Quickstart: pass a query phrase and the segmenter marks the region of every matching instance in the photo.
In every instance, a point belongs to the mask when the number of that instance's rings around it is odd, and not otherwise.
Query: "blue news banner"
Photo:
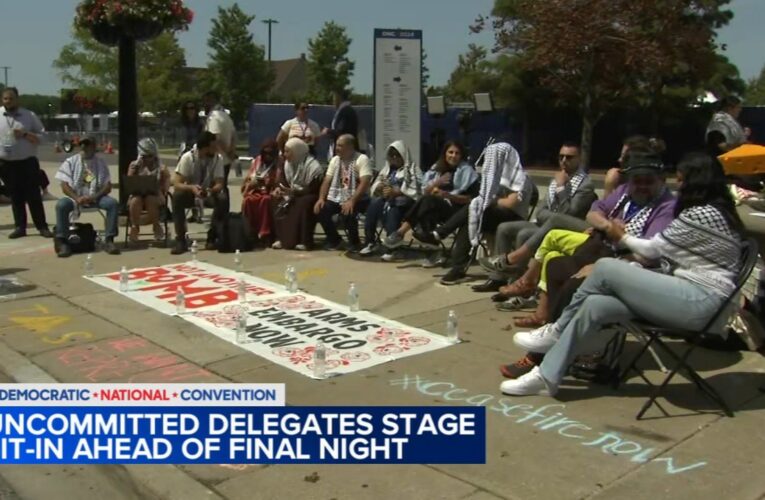
[[[316,463],[483,464],[486,459],[486,415],[484,407],[297,407],[195,406],[0,406],[0,464],[154,464]]]

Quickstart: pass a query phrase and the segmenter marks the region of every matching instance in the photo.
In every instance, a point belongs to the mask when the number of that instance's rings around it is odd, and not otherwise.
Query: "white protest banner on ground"
[[[255,277],[210,264],[200,262],[165,265],[147,268],[129,269],[129,287],[127,293],[121,292],[119,284],[120,273],[116,272],[87,278],[101,285],[166,314],[172,315],[176,314],[175,298],[178,290],[182,288],[186,299],[186,310],[192,311],[211,306],[238,302],[238,283],[241,278],[247,283],[247,296],[252,297],[272,296],[279,293],[285,293],[284,287]]]
[[[206,263],[185,263],[129,270],[129,289],[127,293],[119,292],[119,272],[96,276],[88,279],[166,314],[176,314],[175,299],[177,291],[182,288],[186,296],[186,313],[180,317],[223,339],[275,363],[313,378],[313,356],[316,344],[320,341],[326,346],[326,376],[341,375],[397,359],[439,349],[452,345],[442,336],[402,324],[365,311],[351,312],[348,307],[305,293],[289,293],[283,286],[255,277]],[[237,285],[241,278],[247,283],[247,343],[237,344],[236,327],[242,307],[238,300]]]
[[[399,323],[367,312],[352,312],[346,307],[308,294],[298,293],[251,300],[246,305],[248,315],[247,326],[248,342],[239,346],[273,362],[313,378],[313,356],[316,344],[320,340],[326,347],[326,371],[328,376],[341,375],[393,360],[442,348],[450,345],[444,337]],[[238,304],[212,307],[184,315],[183,318],[229,342],[236,343],[236,327],[241,308]]]

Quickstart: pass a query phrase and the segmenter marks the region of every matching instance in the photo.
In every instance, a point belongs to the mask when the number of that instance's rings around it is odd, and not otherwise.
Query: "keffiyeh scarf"
[[[518,181],[522,185],[525,180],[525,175],[522,170],[519,154],[513,147],[506,143],[498,143],[488,146],[485,151],[484,164],[479,194],[472,200],[469,207],[469,218],[468,223],[469,237],[473,247],[478,246],[481,232],[482,217],[486,209],[497,196],[500,186],[504,186],[511,189]],[[517,193],[522,197],[522,191],[518,188]]]
[[[625,232],[630,235],[637,237],[642,237],[647,222],[656,205],[656,201],[662,198],[664,192],[663,190],[654,200],[643,207],[636,213],[630,217],[625,222]],[[626,206],[630,201],[629,193],[624,193],[608,216],[609,219],[616,219],[621,217],[621,214]]]
[[[707,128],[706,132],[707,136],[711,132],[720,132],[725,138],[726,143],[731,146],[737,146],[746,142],[746,137],[743,128],[735,118],[728,113],[723,111],[715,113]]]
[[[580,186],[587,178],[588,174],[582,170],[578,170],[563,187],[569,192],[569,196],[573,196],[577,191]],[[548,189],[548,208],[552,210],[554,209],[555,201],[558,187],[557,181],[553,178]]]
[[[346,162],[339,158],[338,168],[335,170],[328,194],[328,199],[339,203],[343,203],[351,198],[356,189],[357,183],[356,162],[359,156],[357,153],[350,161]]]

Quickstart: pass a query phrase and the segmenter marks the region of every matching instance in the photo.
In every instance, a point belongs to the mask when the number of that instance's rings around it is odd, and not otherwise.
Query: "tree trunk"
[[[585,169],[589,170],[591,156],[593,132],[596,120],[592,108],[592,95],[588,92],[586,93],[582,107],[582,123],[581,146],[581,166]]]

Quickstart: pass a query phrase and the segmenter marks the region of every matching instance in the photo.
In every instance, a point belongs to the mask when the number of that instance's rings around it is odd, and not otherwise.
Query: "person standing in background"
[[[237,159],[236,148],[236,131],[235,126],[231,118],[224,108],[219,103],[219,95],[213,91],[209,91],[203,95],[203,104],[206,117],[204,130],[209,132],[215,135],[218,151],[221,155],[224,163],[223,167],[224,171],[224,186],[227,186],[228,178],[232,164]]]
[[[53,235],[49,230],[42,201],[40,185],[40,166],[37,157],[37,147],[44,129],[38,117],[31,111],[19,106],[19,93],[16,87],[7,87],[3,89],[0,125],[0,176],[7,187],[11,199],[15,228],[8,237],[12,239],[26,236],[27,224],[26,206],[28,205],[34,223],[41,236],[52,239]]]
[[[354,137],[356,141],[355,148],[358,148],[358,118],[356,113],[350,102],[350,93],[346,90],[334,92],[334,103],[337,108],[330,127],[322,130],[322,135],[329,135],[331,138],[331,144],[328,158],[335,157],[335,145],[339,137],[343,135],[350,135]]]

